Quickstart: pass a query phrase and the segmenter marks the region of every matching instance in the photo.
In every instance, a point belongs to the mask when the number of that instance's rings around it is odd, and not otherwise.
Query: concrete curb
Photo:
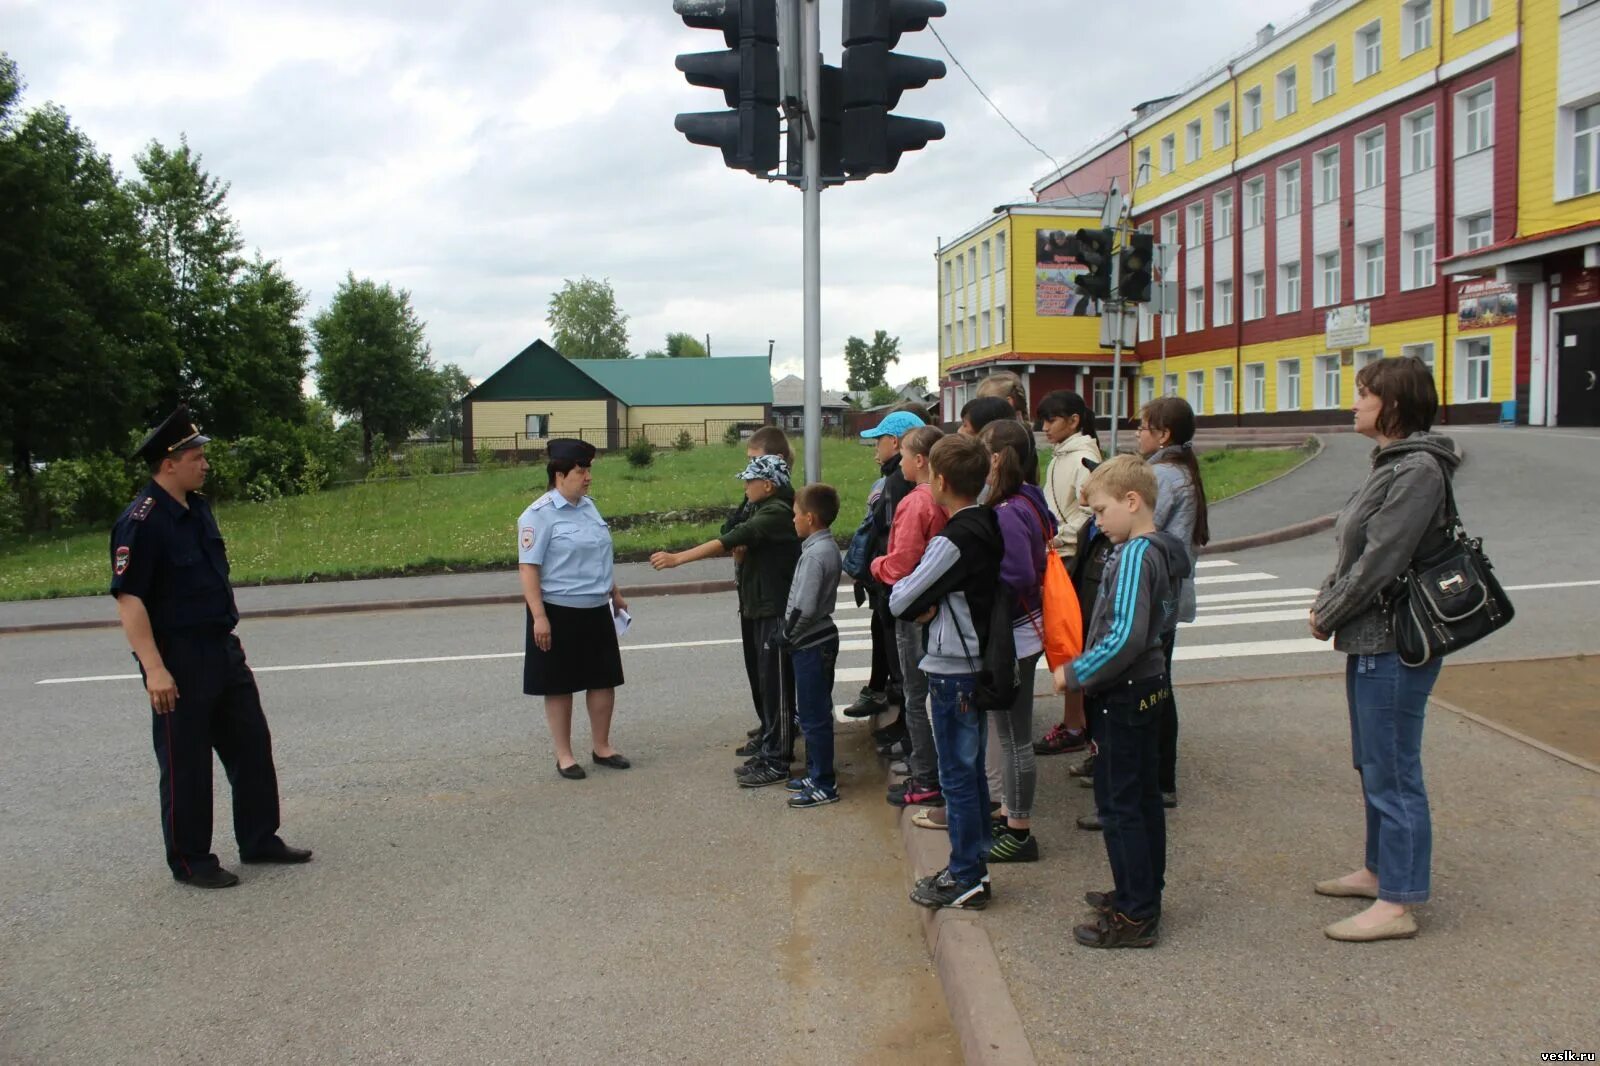
[[[1308,464],[1320,457],[1326,449],[1326,443],[1320,435],[1311,435],[1306,438],[1314,443],[1314,447],[1306,457],[1289,469],[1271,478],[1216,502],[1209,506],[1220,507],[1232,501],[1241,499],[1269,486],[1301,470]]]
[[[1199,555],[1209,555],[1239,551],[1293,541],[1331,529],[1337,520],[1337,514],[1330,514],[1274,530],[1209,543],[1200,549]]]
[[[961,1041],[964,1060],[970,1066],[1034,1066],[1037,1061],[1004,978],[993,944],[985,928],[973,913],[919,908],[925,939],[944,993],[953,1028]],[[945,866],[948,859],[948,836],[942,833],[918,828],[912,822],[913,809],[908,808],[901,813],[900,828],[908,862],[908,884]]]

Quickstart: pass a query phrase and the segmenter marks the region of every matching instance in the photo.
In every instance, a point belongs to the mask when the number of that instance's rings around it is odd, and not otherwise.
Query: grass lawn
[[[515,564],[515,522],[522,509],[545,490],[543,465],[363,484],[264,503],[225,503],[217,508],[236,584],[262,583],[509,567]],[[658,548],[683,548],[714,537],[720,522],[675,520],[669,512],[734,507],[743,491],[735,476],[745,463],[742,447],[712,444],[689,452],[660,452],[653,466],[635,471],[620,455],[599,458],[594,467],[593,497],[604,516],[660,515],[614,533],[618,555],[633,559]],[[8,539],[0,548],[0,601],[100,593],[109,579],[108,528]],[[1222,499],[1285,471],[1305,458],[1302,451],[1238,451],[1208,453],[1203,458],[1208,500]],[[866,444],[829,438],[823,446],[824,477],[840,491],[843,507],[835,532],[846,533],[859,521],[876,469]]]

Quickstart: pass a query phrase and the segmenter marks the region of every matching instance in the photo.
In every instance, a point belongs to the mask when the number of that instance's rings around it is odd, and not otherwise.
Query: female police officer
[[[611,746],[609,737],[616,687],[624,683],[613,611],[627,608],[614,583],[612,538],[604,521],[588,494],[595,447],[577,439],[555,439],[548,442],[548,491],[523,512],[518,523],[520,572],[527,617],[524,677],[524,693],[544,696],[546,715],[555,746],[558,774],[567,779],[581,779],[587,776],[570,749],[573,693],[585,690],[591,731],[593,761],[600,766],[626,770],[631,764]]]

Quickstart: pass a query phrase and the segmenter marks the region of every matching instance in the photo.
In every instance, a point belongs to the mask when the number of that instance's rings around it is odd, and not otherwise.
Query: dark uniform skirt
[[[618,641],[610,605],[577,609],[547,603],[545,609],[551,625],[551,645],[548,652],[540,650],[534,640],[532,615],[525,605],[525,642],[524,693],[531,695],[557,695],[622,686],[624,681]]]

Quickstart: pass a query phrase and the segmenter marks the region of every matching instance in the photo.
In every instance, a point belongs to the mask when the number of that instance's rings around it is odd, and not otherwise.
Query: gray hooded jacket
[[[1311,610],[1321,630],[1333,633],[1336,651],[1367,656],[1396,650],[1391,595],[1395,585],[1426,538],[1436,541],[1445,523],[1445,479],[1452,476],[1460,461],[1451,438],[1429,432],[1418,432],[1372,452],[1372,472],[1341,511],[1334,530],[1338,553],[1336,569],[1327,579]]]

